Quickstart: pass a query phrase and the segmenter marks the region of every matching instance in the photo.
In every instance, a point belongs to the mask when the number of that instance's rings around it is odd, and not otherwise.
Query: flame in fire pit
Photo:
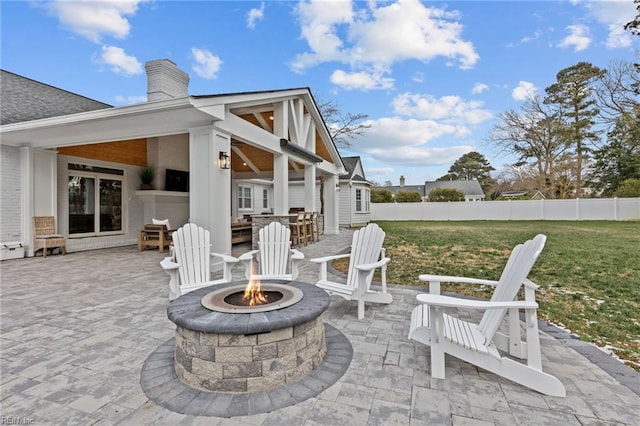
[[[264,304],[269,303],[267,297],[261,289],[261,281],[252,277],[245,288],[243,298],[246,302],[247,300],[249,306],[255,306]]]

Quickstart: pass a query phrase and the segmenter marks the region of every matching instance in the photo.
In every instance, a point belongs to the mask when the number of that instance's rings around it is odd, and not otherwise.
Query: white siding
[[[22,195],[20,164],[20,149],[15,147],[0,145],[0,198],[2,201],[0,204],[0,242],[5,242],[22,241],[21,227],[22,221],[22,203],[21,199]]]

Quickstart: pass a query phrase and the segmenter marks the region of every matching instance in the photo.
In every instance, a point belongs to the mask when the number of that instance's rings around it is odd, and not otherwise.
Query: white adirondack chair
[[[431,293],[418,295],[417,299],[421,304],[412,311],[409,338],[431,346],[431,375],[436,378],[445,379],[445,353],[449,354],[527,387],[548,395],[566,397],[565,386],[555,377],[542,371],[540,344],[536,310],[535,291],[538,286],[526,278],[545,245],[546,237],[542,234],[514,248],[499,281],[435,275],[420,275],[420,280],[429,282]],[[462,283],[495,286],[494,294],[488,302],[440,295],[440,282]],[[451,308],[463,308],[485,310],[482,319],[478,324],[460,319],[445,311]],[[520,309],[524,310],[525,318],[526,341],[521,340],[519,314]],[[497,330],[508,312],[508,335]],[[516,358],[526,359],[526,365],[503,355],[498,351],[505,352]],[[524,289],[524,300],[516,300],[521,287]]]
[[[248,280],[252,278],[265,279],[295,280],[298,275],[298,264],[304,257],[303,253],[295,249],[291,249],[291,230],[285,226],[278,222],[272,222],[258,231],[258,249],[245,253],[239,257],[245,268],[245,275]]]
[[[209,252],[211,248],[209,231],[192,223],[188,223],[174,232],[172,236],[173,245],[172,256],[164,258],[160,264],[170,277],[169,290],[169,300],[173,300],[182,295],[200,288],[232,281],[231,269],[234,263],[238,262],[237,258],[227,255]],[[221,258],[223,262],[223,278],[211,281],[211,260],[213,256]]]
[[[358,319],[364,318],[365,302],[371,302],[388,304],[393,301],[392,295],[387,293],[386,276],[387,265],[390,260],[386,255],[383,247],[385,232],[376,224],[372,223],[354,232],[351,248],[351,253],[312,259],[309,261],[320,264],[319,280],[316,285],[325,290],[328,294],[341,296],[347,300],[356,300],[358,304]],[[350,257],[347,279],[345,284],[329,281],[327,277],[327,264],[333,260]],[[381,291],[374,291],[370,288],[374,273],[377,268],[381,268]]]

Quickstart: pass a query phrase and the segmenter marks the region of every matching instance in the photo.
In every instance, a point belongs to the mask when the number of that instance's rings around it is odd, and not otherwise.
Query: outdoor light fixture
[[[335,188],[335,190],[339,192],[340,190],[340,184],[338,183],[336,183]]]
[[[227,153],[227,152],[220,151],[219,154],[219,165],[220,169],[230,169],[230,157]]]

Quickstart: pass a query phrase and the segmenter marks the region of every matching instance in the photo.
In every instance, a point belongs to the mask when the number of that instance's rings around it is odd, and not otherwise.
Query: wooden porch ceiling
[[[232,139],[231,162],[231,169],[236,172],[254,172],[256,173],[273,171],[273,154],[243,142]],[[261,110],[242,114],[238,114],[239,117],[263,129],[273,133],[273,110]],[[320,137],[319,133],[316,130],[316,154],[329,162],[333,162],[327,148]],[[304,165],[300,163],[291,161],[289,165],[289,170],[304,170]]]

